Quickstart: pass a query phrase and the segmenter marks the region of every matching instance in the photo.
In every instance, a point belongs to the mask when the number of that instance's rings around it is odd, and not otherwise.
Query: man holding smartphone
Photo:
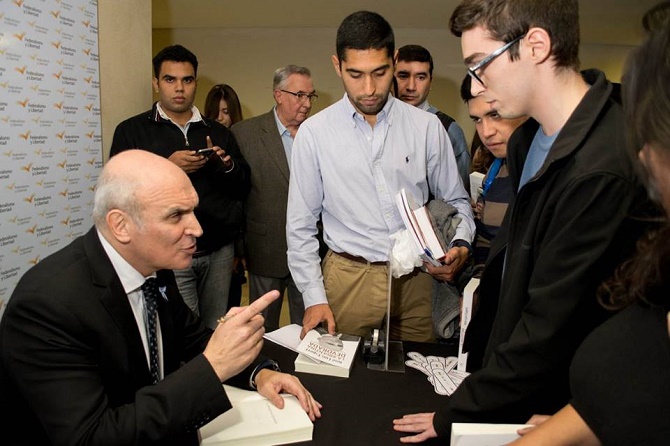
[[[219,315],[226,313],[233,265],[234,241],[241,235],[244,219],[242,204],[250,189],[250,169],[243,157],[231,132],[224,126],[203,116],[193,104],[197,86],[197,57],[181,45],[165,47],[153,59],[154,76],[153,85],[160,98],[149,111],[128,119],[117,126],[110,151],[110,157],[128,149],[137,148],[149,151],[169,159],[188,174],[201,201],[195,212],[204,234],[197,239],[197,249],[190,267],[174,271],[180,293],[189,307],[202,318],[205,325],[215,329]]]

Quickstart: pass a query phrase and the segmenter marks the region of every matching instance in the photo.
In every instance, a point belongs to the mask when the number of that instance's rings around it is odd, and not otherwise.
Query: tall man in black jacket
[[[463,56],[472,80],[471,95],[481,97],[503,118],[532,117],[514,133],[508,143],[509,174],[517,191],[491,249],[481,280],[478,311],[468,327],[464,348],[469,351],[468,368],[473,372],[437,412],[409,415],[394,421],[396,431],[419,433],[402,441],[415,443],[437,436],[449,439],[452,422],[524,423],[535,413],[552,414],[569,402],[568,370],[573,354],[585,336],[608,316],[596,300],[596,291],[601,281],[611,275],[616,265],[631,252],[642,226],[632,219],[647,200],[627,154],[621,106],[611,99],[612,85],[599,70],[579,71],[579,21],[577,0],[464,0],[454,11],[450,21],[451,32],[461,38]],[[478,342],[484,333],[488,342]]]
[[[196,56],[182,45],[164,47],[153,59],[154,74],[153,85],[160,98],[150,110],[128,119],[117,126],[113,139],[110,157],[124,150],[135,148],[146,150],[167,158],[188,174],[201,201],[195,213],[205,233],[197,241],[197,248],[191,267],[174,271],[180,292],[188,306],[201,317],[206,326],[214,328],[219,317],[226,312],[233,264],[234,242],[242,232],[244,221],[242,202],[250,190],[250,171],[231,132],[221,124],[202,116],[193,103],[196,91],[198,62]],[[209,153],[199,154],[198,150],[212,148]]]

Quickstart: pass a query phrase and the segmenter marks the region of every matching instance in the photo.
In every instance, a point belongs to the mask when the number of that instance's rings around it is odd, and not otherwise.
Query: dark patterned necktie
[[[147,318],[147,324],[146,328],[149,347],[150,367],[150,371],[154,385],[160,380],[159,369],[159,363],[157,337],[156,329],[157,317],[157,312],[158,290],[155,278],[150,278],[145,281],[141,288],[144,296]]]

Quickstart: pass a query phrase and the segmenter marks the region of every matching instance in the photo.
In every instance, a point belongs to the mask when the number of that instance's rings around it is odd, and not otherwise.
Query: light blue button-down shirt
[[[286,155],[290,167],[291,154],[293,142],[293,138],[290,134],[289,130],[283,125],[279,118],[275,107],[273,110],[274,115],[277,126]]]
[[[457,208],[461,219],[454,238],[472,242],[475,230],[469,198],[460,179],[451,145],[444,127],[436,116],[389,96],[387,103],[377,116],[376,124],[373,129],[354,108],[345,93],[341,100],[306,120],[301,126],[293,144],[287,218],[288,261],[292,276],[304,299],[306,307],[327,302],[320,265],[316,223],[321,215],[324,229],[324,240],[331,250],[363,257],[372,262],[388,260],[392,246],[390,235],[405,227],[394,198],[403,187],[422,204],[426,202],[430,192]]]

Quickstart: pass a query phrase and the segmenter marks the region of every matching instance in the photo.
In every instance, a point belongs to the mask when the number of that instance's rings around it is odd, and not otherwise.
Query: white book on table
[[[254,391],[250,391],[224,385],[225,390],[234,408],[227,411],[200,429],[202,439],[201,446],[271,446],[312,440],[313,430],[313,424],[294,395],[282,394],[285,404],[283,409],[279,409],[264,397]]]
[[[346,368],[328,364],[311,358],[303,354],[298,354],[298,355],[294,362],[295,372],[299,372],[317,374],[321,375],[348,378],[350,373],[351,368]]]
[[[342,377],[348,377],[356,355],[361,337],[343,334],[339,334],[335,336],[313,329],[308,331],[304,338],[300,342],[297,349],[299,354],[294,363],[296,372],[302,372]]]
[[[452,426],[450,446],[499,446],[504,445],[518,438],[517,430],[529,426],[522,424],[497,424],[475,423],[453,423]]]

